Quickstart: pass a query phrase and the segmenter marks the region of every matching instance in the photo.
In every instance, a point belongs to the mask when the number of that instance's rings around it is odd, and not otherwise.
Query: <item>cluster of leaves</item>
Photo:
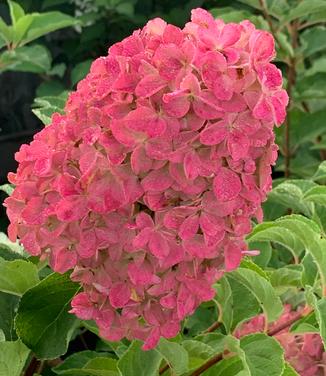
[[[231,3],[211,1],[188,1],[186,10],[174,9],[171,4],[152,8],[155,2],[145,1],[142,8],[137,0],[105,0],[77,1],[73,5],[79,12],[75,18],[54,11],[26,14],[18,4],[9,1],[12,26],[0,21],[0,43],[4,49],[0,56],[0,69],[22,70],[46,74],[48,78],[39,90],[40,97],[35,99],[33,111],[44,124],[48,124],[54,111],[62,111],[68,90],[87,73],[90,62],[89,56],[69,72],[69,87],[57,83],[60,64],[51,65],[50,54],[43,45],[25,45],[49,31],[68,26],[81,27],[93,32],[94,39],[83,33],[86,42],[97,38],[102,19],[111,13],[118,24],[129,20],[133,28],[155,13],[165,13],[164,18],[173,23],[183,22],[189,7],[204,5],[217,17],[233,23],[249,18],[257,27],[271,31],[275,36],[278,52],[278,63],[287,80],[287,87],[291,100],[287,122],[278,130],[277,139],[280,149],[280,157],[275,170],[274,188],[264,206],[265,222],[257,225],[247,239],[250,249],[260,249],[260,255],[244,260],[238,270],[226,274],[216,285],[216,298],[200,307],[195,314],[184,322],[182,333],[170,341],[162,340],[155,350],[143,352],[139,341],[111,343],[98,338],[95,323],[79,320],[69,313],[71,299],[78,292],[79,286],[70,281],[68,276],[52,273],[45,263],[27,255],[18,243],[11,243],[4,234],[0,234],[0,374],[14,376],[35,374],[50,375],[146,376],[165,375],[246,376],[267,373],[272,376],[286,376],[297,375],[296,371],[285,361],[283,349],[270,333],[256,333],[238,339],[233,335],[240,324],[260,313],[264,313],[269,323],[277,320],[285,303],[295,308],[306,305],[312,312],[289,327],[293,333],[318,332],[326,343],[326,185],[326,127],[326,88],[326,0],[238,0]],[[66,7],[63,1],[43,1],[43,9],[52,8],[54,3]],[[0,189],[10,195],[11,187],[5,184]],[[79,346],[81,342],[86,346],[82,352]],[[84,56],[81,49],[78,56]]]

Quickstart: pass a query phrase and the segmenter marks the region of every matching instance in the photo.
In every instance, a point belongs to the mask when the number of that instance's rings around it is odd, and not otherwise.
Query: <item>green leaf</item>
[[[44,35],[57,30],[67,27],[79,24],[79,21],[72,17],[58,11],[52,11],[54,12],[38,13],[33,13],[33,21],[26,34],[21,44],[25,44],[30,42]]]
[[[286,291],[289,288],[293,287],[298,288],[302,288],[302,275],[303,269],[301,265],[288,265],[288,266],[278,269],[272,272],[270,276],[270,281],[273,287],[278,290],[279,294]]]
[[[64,374],[64,372],[74,369],[76,369],[83,368],[90,360],[98,357],[102,354],[94,351],[86,350],[87,351],[83,351],[75,353],[68,357],[60,364],[52,369],[55,373],[60,374]]]
[[[203,374],[203,376],[233,376],[240,375],[242,370],[243,370],[243,365],[241,359],[237,356],[232,356],[234,357],[224,359],[219,362],[212,367],[211,367],[206,371]]]
[[[326,111],[324,110],[318,111],[312,114],[308,114],[308,113],[297,110],[291,110],[288,115],[291,123],[290,137],[291,143],[291,149],[296,150],[299,146],[304,144],[308,142],[315,142],[316,138],[324,133],[325,133],[325,127],[323,125],[326,120]],[[316,79],[316,75],[311,77],[308,77],[301,81],[301,86],[302,87],[298,88],[299,92],[299,100],[304,97],[309,99],[314,93],[311,93],[314,87],[310,80],[314,81]],[[321,87],[322,92],[325,90]],[[309,123],[309,127],[305,126]]]
[[[99,353],[97,357],[92,357],[86,361],[86,363],[81,366],[77,366],[70,368],[64,368],[64,369],[56,367],[53,370],[58,374],[64,376],[119,376],[117,368],[117,360],[100,354]]]
[[[189,370],[192,370],[202,365],[205,361],[206,360],[211,357],[215,354],[215,350],[209,345],[199,340],[186,340],[182,342],[182,344],[183,348],[187,351],[189,359]]]
[[[302,267],[303,265],[302,284],[304,286],[308,285],[312,287],[315,283],[318,276],[318,271],[317,266],[311,254],[307,253],[303,258],[301,262]]]
[[[44,73],[51,69],[51,57],[49,52],[44,46],[38,45],[34,45],[32,46],[24,47],[20,47],[14,50],[9,51],[5,51],[0,57],[1,62],[4,67],[3,70],[20,71],[25,72],[40,73]]]
[[[175,375],[182,375],[188,371],[188,364],[189,360],[187,351],[183,348],[180,344],[169,341],[162,337],[156,349],[159,353],[165,360],[169,364]]]
[[[3,331],[6,341],[12,341],[18,338],[17,337],[14,328],[14,319],[18,306],[19,302],[19,298],[13,295],[0,292],[0,327]]]
[[[18,296],[22,296],[26,291],[34,286],[39,282],[38,273],[37,267],[32,263],[26,260],[22,260],[6,261],[0,258],[0,291]]]
[[[61,275],[54,273],[44,279],[37,285],[25,293],[22,298],[15,321],[16,330],[18,335],[27,346],[36,354],[39,359],[50,359],[55,358],[65,353],[73,331],[78,321],[74,315],[68,313],[70,306],[70,302],[79,289],[79,285],[71,281],[68,274]]]
[[[118,368],[122,376],[156,376],[162,357],[158,352],[154,350],[144,351],[141,349],[142,343],[139,341],[133,341],[129,348],[119,360],[118,363]]]
[[[78,63],[72,70],[71,75],[71,85],[73,86],[76,84],[85,77],[88,72],[89,72],[92,61],[91,59]]]
[[[326,297],[323,297],[323,298],[317,301],[315,305],[315,309],[316,309],[315,313],[317,321],[319,326],[320,334],[322,338],[324,344],[325,350],[326,348]]]
[[[251,15],[252,15],[249,11],[241,10],[230,7],[222,7],[220,8],[214,8],[209,10],[212,15],[216,18],[221,19],[225,22],[240,22],[244,19],[250,19]]]
[[[68,93],[64,92],[57,96],[47,96],[34,99],[33,108],[32,112],[46,125],[50,124],[52,120],[52,115],[56,112],[63,114],[64,112],[64,108],[66,101]]]
[[[253,256],[252,258],[255,263],[262,268],[265,268],[268,264],[271,258],[272,254],[272,248],[269,242],[258,242],[252,241],[254,242],[249,242],[249,249],[252,250],[259,250],[260,254],[257,256]]]
[[[13,31],[13,40],[14,48],[18,46],[20,41],[22,40],[33,21],[33,15],[29,14],[28,14],[19,19],[18,21],[15,25]]]
[[[13,32],[12,27],[7,25],[0,16],[0,36],[4,39],[7,44],[9,44],[12,42]]]
[[[18,340],[14,342],[0,342],[0,376],[20,376],[22,371],[24,367],[30,351],[21,341]]]
[[[266,279],[262,277],[254,271],[247,269],[240,268],[226,275],[229,280],[235,280],[243,285],[250,290],[250,291],[256,298],[266,316],[268,322],[272,322],[278,319],[283,310],[282,304],[280,300],[276,294],[271,284]]]
[[[296,259],[303,252],[304,246],[299,238],[289,230],[285,228],[280,227],[277,222],[263,222],[255,227],[251,233],[247,238],[248,242],[257,241],[263,241],[274,242],[283,246],[287,248],[293,255]]]
[[[227,333],[231,332],[241,323],[257,315],[261,311],[261,307],[254,294],[250,290],[249,288],[239,281],[231,278],[228,274],[220,280],[216,288],[217,290],[217,302],[220,308],[220,320],[223,324]]]
[[[12,255],[12,256],[8,258],[20,258],[24,257],[24,252],[23,247],[17,242],[19,241],[13,242],[10,241],[6,234],[2,233],[0,233],[0,257],[7,259],[6,254],[8,253]]]
[[[325,39],[326,28],[322,26],[316,26],[308,29],[303,32],[300,37],[301,43],[304,47],[303,52],[305,58],[307,58],[312,55],[320,51],[323,51],[326,47],[326,37]]]
[[[323,83],[325,79],[326,75],[325,73],[317,73],[312,76],[304,76],[297,80],[296,86],[294,91],[293,98],[297,103],[301,101],[308,100],[324,100],[326,97],[326,89]],[[324,109],[319,111],[312,114],[308,114],[304,117],[307,117],[311,118],[311,123],[309,123],[309,129],[307,129],[307,134],[301,142],[302,145],[304,139],[310,138],[309,142],[312,141],[310,134],[313,133],[324,134],[326,129],[322,130],[320,124],[318,125],[314,120],[320,117],[325,117],[321,114],[325,113]],[[296,140],[301,133],[302,135],[302,130],[300,131],[295,125],[294,129],[289,133],[294,134],[296,131],[297,133]]]
[[[25,15],[25,13],[22,7],[17,3],[11,0],[8,0],[8,2],[10,13],[11,20],[13,25],[15,25],[18,21],[20,19]]]
[[[9,196],[11,195],[14,189],[13,185],[9,184],[5,184],[0,186],[0,190],[4,192]]]
[[[326,10],[326,2],[323,0],[304,0],[297,3],[299,4],[290,10],[290,11],[283,19],[284,22],[288,22],[298,18],[305,17],[306,17],[311,14],[316,13],[322,12]]]
[[[315,312],[313,312],[308,315],[304,316],[293,324],[290,328],[290,332],[293,333],[301,333],[299,334],[308,333],[319,333],[318,326],[318,324],[316,318]]]
[[[301,213],[309,217],[312,215],[314,207],[312,203],[304,201],[304,193],[308,190],[316,185],[314,182],[307,180],[296,179],[298,180],[287,180],[277,185],[269,194],[268,199],[281,204],[299,213]]]
[[[232,338],[230,350],[238,353],[238,355],[242,361],[244,367],[244,371],[243,375],[265,375],[268,369],[268,376],[280,376],[284,368],[284,352],[280,344],[273,338],[262,333],[258,333],[256,334],[248,335],[240,339],[235,341],[235,338]]]
[[[326,252],[324,252],[326,245],[326,239],[321,237],[321,231],[319,226],[313,221],[302,216],[298,215],[293,215],[289,216],[286,216],[279,219],[276,222],[279,228],[286,228],[304,244],[305,248],[312,256],[317,266],[324,288],[326,285]]]
[[[312,180],[316,181],[320,181],[321,180],[326,179],[326,161],[323,161],[318,167],[317,171],[315,173],[312,177]]]
[[[252,261],[249,257],[244,257],[241,262],[240,267],[245,269],[249,269],[255,272],[267,280],[269,280],[269,277],[266,272]]]
[[[304,196],[304,198],[305,200],[325,206],[326,206],[326,186],[315,186],[307,191]]]

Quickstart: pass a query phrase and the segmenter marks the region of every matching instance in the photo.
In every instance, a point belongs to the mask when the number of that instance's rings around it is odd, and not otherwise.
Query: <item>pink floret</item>
[[[102,336],[111,340],[118,340],[123,337],[142,339],[146,350],[155,347],[161,337],[172,338],[179,330],[181,321],[201,304],[215,296],[211,285],[226,272],[237,268],[247,248],[243,237],[251,231],[251,218],[262,219],[261,205],[271,187],[271,166],[276,160],[277,148],[274,142],[273,126],[283,123],[288,97],[282,86],[281,72],[270,62],[275,55],[273,38],[268,32],[258,30],[248,21],[226,24],[221,20],[216,20],[204,9],[194,9],[192,19],[182,30],[157,18],[121,42],[110,47],[108,55],[94,61],[88,75],[69,96],[64,115],[54,114],[50,125],[36,135],[30,145],[23,145],[16,155],[19,166],[16,174],[10,174],[9,179],[16,187],[11,197],[6,200],[7,212],[11,223],[8,231],[12,241],[18,236],[28,252],[48,260],[54,270],[61,273],[72,269],[71,278],[81,284],[84,290],[72,300],[72,312],[82,319],[92,319],[97,322]]]

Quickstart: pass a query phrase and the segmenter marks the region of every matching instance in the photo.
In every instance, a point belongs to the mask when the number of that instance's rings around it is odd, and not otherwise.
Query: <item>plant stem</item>
[[[214,332],[221,324],[221,322],[219,321],[217,321],[214,323],[203,332],[204,334]]]
[[[208,369],[223,359],[223,354],[220,353],[211,358],[205,363],[193,372],[188,375],[190,376],[198,376],[200,375]]]
[[[169,364],[164,365],[166,366],[161,367],[159,371],[159,375],[161,375],[165,373],[170,367],[169,368]]]
[[[288,328],[297,321],[311,313],[313,311],[308,307],[299,312],[297,312],[292,318],[285,322],[269,330],[268,330],[267,334],[270,336],[274,336],[278,334],[283,330]]]

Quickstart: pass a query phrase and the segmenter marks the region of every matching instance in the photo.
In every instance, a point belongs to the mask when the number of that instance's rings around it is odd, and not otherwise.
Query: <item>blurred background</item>
[[[168,22],[182,27],[189,18],[191,8],[202,7],[228,22],[239,22],[247,18],[259,28],[268,30],[274,34],[277,50],[277,64],[285,76],[285,85],[291,98],[287,122],[278,130],[277,139],[280,149],[280,157],[274,171],[274,178],[290,177],[305,178],[310,177],[326,155],[326,28],[326,0],[118,0],[24,0],[10,1],[0,0],[0,180],[0,184],[5,184],[8,171],[15,171],[14,154],[22,143],[29,142],[37,131],[50,122],[51,114],[55,111],[62,111],[68,92],[75,89],[76,83],[87,74],[92,60],[106,53],[109,46],[125,37],[154,17],[161,17]],[[0,215],[0,221],[6,222],[5,216]],[[0,224],[0,228],[4,228],[5,223]]]

